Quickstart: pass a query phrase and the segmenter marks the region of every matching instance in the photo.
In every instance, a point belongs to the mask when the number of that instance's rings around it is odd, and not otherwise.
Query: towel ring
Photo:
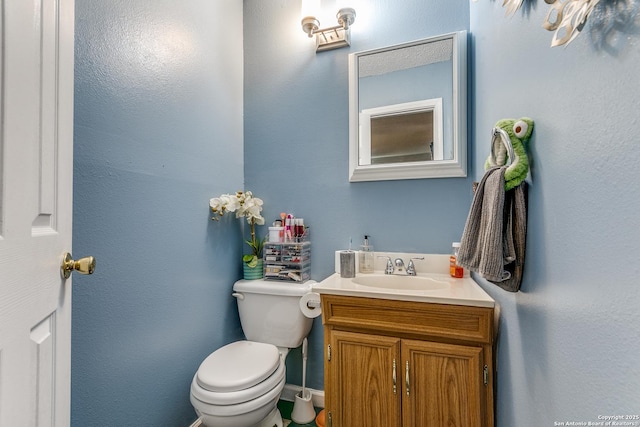
[[[491,153],[484,168],[487,169],[490,167],[503,166],[507,165],[507,168],[505,172],[505,178],[508,182],[511,178],[510,175],[520,162],[520,158],[514,150],[508,134],[502,129],[495,126],[492,130],[492,136]]]
[[[503,129],[496,127],[492,128],[491,153],[488,161],[491,167],[496,166],[512,165],[517,159],[512,146],[509,136]]]

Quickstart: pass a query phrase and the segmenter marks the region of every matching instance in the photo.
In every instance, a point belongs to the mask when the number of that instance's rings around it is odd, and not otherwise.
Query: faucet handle
[[[416,258],[411,258],[407,267],[406,271],[407,275],[415,276],[416,274],[415,265],[413,261],[414,260],[424,260],[424,257],[414,257]]]
[[[378,258],[386,258],[387,260],[385,271],[385,274],[393,274],[394,272],[394,268],[393,263],[390,257],[388,256],[378,256]]]

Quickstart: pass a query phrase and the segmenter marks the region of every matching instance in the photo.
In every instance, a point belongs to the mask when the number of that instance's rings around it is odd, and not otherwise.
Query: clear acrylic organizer
[[[264,280],[272,280],[296,282],[304,282],[310,279],[311,259],[311,243],[308,239],[308,228],[302,236],[295,238],[290,241],[276,242],[265,242],[263,250]]]

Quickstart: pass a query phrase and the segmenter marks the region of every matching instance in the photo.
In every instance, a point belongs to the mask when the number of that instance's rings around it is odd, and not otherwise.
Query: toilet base
[[[277,407],[272,410],[270,414],[255,427],[283,427],[283,420],[280,412]]]
[[[274,407],[270,413],[262,420],[255,425],[239,426],[233,426],[236,427],[283,427],[284,423],[280,412],[278,408]],[[202,426],[209,427],[215,427],[216,425],[215,421],[207,420],[207,416],[203,414],[199,414],[200,416],[199,420],[200,420]]]

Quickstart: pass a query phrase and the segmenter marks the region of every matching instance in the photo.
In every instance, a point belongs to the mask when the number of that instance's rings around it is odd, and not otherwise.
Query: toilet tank
[[[302,283],[261,280],[240,280],[234,284],[233,290],[237,301],[240,319],[245,336],[247,340],[273,344],[278,347],[293,348],[300,346],[303,340],[310,332],[313,320],[304,316],[300,309],[299,303],[302,296],[311,291],[313,280]]]

